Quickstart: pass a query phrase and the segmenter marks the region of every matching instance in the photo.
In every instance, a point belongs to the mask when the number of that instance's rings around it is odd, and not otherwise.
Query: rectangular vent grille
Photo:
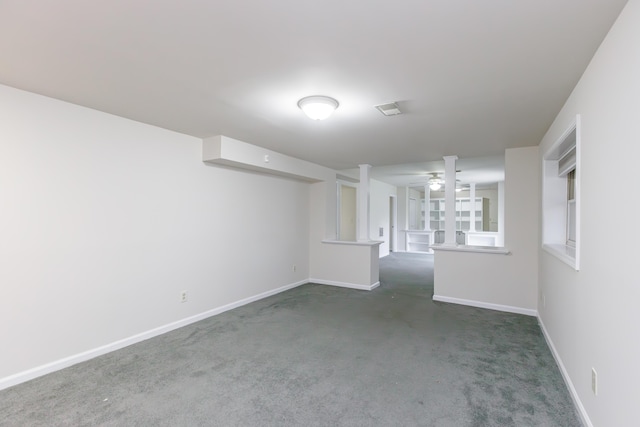
[[[383,104],[375,106],[375,108],[379,110],[380,112],[386,116],[390,116],[395,115],[402,114],[397,104],[398,103],[392,102],[394,103]]]

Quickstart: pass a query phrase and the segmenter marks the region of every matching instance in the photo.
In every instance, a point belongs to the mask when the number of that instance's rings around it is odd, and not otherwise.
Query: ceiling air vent
[[[380,112],[386,116],[389,116],[402,114],[396,102],[392,102],[394,103],[383,104],[375,106],[375,108],[379,110]]]

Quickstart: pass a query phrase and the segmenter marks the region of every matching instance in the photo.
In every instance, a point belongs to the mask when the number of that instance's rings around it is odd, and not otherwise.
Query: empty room
[[[0,6],[0,426],[134,425],[557,426],[636,426],[640,385],[639,283],[634,265],[640,228],[632,223],[640,206],[631,176],[640,155],[640,0],[412,1],[146,1],[110,2],[6,0]]]

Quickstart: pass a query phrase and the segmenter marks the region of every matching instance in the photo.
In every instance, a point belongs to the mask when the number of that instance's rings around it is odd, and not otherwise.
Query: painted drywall
[[[0,380],[230,303],[309,278],[309,183],[202,163],[202,140],[0,85],[0,253],[3,296],[0,300],[0,338],[2,345]],[[180,303],[181,291],[188,291],[188,302]]]
[[[409,192],[409,187],[397,187],[397,234],[398,238],[397,247],[398,251],[406,251],[406,234],[405,230],[407,230],[409,225],[408,220]]]
[[[309,231],[309,249],[311,264],[309,280],[313,282],[369,290],[376,286],[378,281],[378,255],[379,243],[369,242],[345,245],[343,241],[336,241],[337,219],[337,176],[336,171],[251,144],[224,136],[216,136],[203,140],[203,161],[281,176],[292,177],[318,184],[311,187],[309,203],[311,213]]]
[[[255,145],[222,135],[218,135],[203,139],[203,161],[256,171],[272,175],[283,176],[313,182],[335,179],[335,171],[313,163],[299,159]]]
[[[389,254],[390,228],[390,196],[398,194],[396,187],[376,180],[370,180],[370,236],[372,240],[378,240],[383,242],[379,247],[379,256],[383,257]],[[383,230],[383,234],[381,237],[379,231],[381,227]]]
[[[638,424],[638,397],[640,393],[640,342],[638,330],[640,323],[640,287],[637,268],[640,231],[636,219],[640,203],[636,194],[629,193],[640,156],[640,128],[637,121],[640,116],[640,53],[638,42],[640,35],[640,0],[630,0],[598,50],[573,92],[541,142],[541,155],[560,137],[577,115],[581,115],[581,263],[579,273],[544,251],[540,251],[540,317],[589,424],[596,426],[629,426]],[[591,390],[591,368],[596,368],[599,384],[597,397]]]
[[[511,251],[509,255],[444,251],[435,251],[434,291],[435,299],[455,300],[501,306],[508,311],[534,313],[537,307],[538,264],[539,192],[538,146],[505,150],[505,247]]]
[[[340,217],[339,240],[354,241],[356,240],[356,212],[357,198],[356,187],[348,185],[340,184]]]
[[[327,284],[363,289],[369,289],[378,282],[378,245],[363,244],[359,245],[355,244],[351,245],[336,241],[335,229],[336,217],[336,180],[310,184],[309,201],[310,214],[309,235],[309,274],[310,280],[316,283]],[[333,226],[326,220],[324,212],[332,212]]]
[[[378,245],[363,244],[354,242],[350,244],[334,241],[325,241],[315,250],[316,254],[312,267],[310,282],[364,290],[371,290],[379,285]]]

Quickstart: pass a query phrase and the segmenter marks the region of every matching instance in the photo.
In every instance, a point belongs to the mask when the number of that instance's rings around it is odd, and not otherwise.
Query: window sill
[[[559,259],[561,261],[570,266],[577,271],[579,270],[576,258],[576,249],[573,247],[561,244],[543,244],[543,249],[548,253]]]
[[[439,244],[435,244],[430,247],[434,250],[442,251],[467,252],[493,254],[510,255],[510,251],[504,247],[487,246],[465,245],[453,245]]]
[[[349,245],[356,246],[377,246],[383,243],[385,242],[383,241],[376,241],[372,240],[366,241],[354,241],[332,240],[322,240],[323,245],[324,244]]]

